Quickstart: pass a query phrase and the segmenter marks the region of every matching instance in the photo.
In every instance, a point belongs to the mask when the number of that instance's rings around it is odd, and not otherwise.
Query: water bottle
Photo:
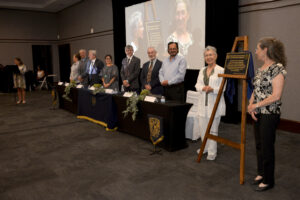
[[[161,103],[165,103],[165,97],[163,95],[161,98]]]

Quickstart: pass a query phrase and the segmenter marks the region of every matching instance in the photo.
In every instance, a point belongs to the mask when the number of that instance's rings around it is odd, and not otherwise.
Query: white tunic
[[[224,72],[224,68],[223,68],[218,65],[216,65],[214,69],[214,73],[210,76],[209,81],[209,86],[213,88],[213,92],[212,92],[208,94],[208,99],[207,112],[205,112],[205,97],[206,92],[202,91],[202,88],[206,86],[205,85],[203,79],[204,78],[203,71],[206,67],[202,68],[199,73],[196,85],[195,84],[196,89],[200,94],[198,105],[199,116],[204,117],[210,117],[218,94],[221,83],[223,78],[222,77],[218,77],[218,74],[223,74]],[[223,94],[222,94],[217,111],[215,117],[218,117],[226,115],[225,114],[226,107],[224,97],[225,85],[224,87]]]

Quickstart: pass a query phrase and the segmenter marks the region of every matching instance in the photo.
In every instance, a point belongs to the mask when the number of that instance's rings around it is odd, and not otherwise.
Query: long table
[[[142,101],[138,103],[138,108],[139,110],[135,121],[133,121],[130,114],[124,118],[123,112],[126,108],[126,102],[128,98],[124,97],[121,95],[101,94],[93,95],[90,91],[83,89],[77,89],[75,88],[71,89],[71,102],[67,102],[62,97],[64,89],[64,86],[57,86],[57,89],[60,103],[60,107],[74,113],[74,107],[77,107],[77,116],[86,116],[91,121],[103,121],[111,131],[114,127],[118,127],[118,130],[143,139],[150,141],[150,132],[148,120],[148,116],[149,114],[161,117],[163,120],[163,128],[164,140],[158,145],[169,151],[175,151],[187,147],[185,136],[185,123],[187,114],[192,104],[183,103],[168,101],[165,103],[153,103]],[[100,113],[110,113],[104,116]],[[108,124],[112,121],[112,123]]]

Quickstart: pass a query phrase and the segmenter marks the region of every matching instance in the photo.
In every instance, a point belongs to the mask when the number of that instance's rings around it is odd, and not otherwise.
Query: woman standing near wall
[[[253,84],[254,88],[251,98],[249,102],[248,111],[251,115],[254,121],[254,130],[256,146],[257,162],[257,175],[253,181],[253,185],[258,185],[255,190],[258,191],[264,191],[273,188],[274,184],[275,152],[274,148],[275,138],[275,131],[280,120],[281,106],[281,98],[284,86],[285,78],[287,73],[284,66],[286,66],[286,58],[283,43],[275,38],[263,38],[257,43],[256,54],[258,60],[263,61],[263,65],[256,71]]]
[[[22,102],[24,105],[26,102],[25,97],[25,93],[26,85],[25,78],[26,66],[25,66],[20,58],[15,58],[14,61],[15,65],[17,65],[20,73],[16,74],[13,75],[14,84],[14,88],[17,88],[18,98],[17,104],[20,104]]]

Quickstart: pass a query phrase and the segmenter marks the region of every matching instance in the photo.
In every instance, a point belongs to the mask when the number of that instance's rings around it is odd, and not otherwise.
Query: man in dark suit
[[[159,71],[161,67],[162,63],[161,61],[156,58],[157,53],[154,47],[149,47],[147,50],[148,58],[149,56],[149,61],[143,64],[142,72],[141,73],[140,80],[142,85],[142,89],[146,89],[150,91],[153,94],[162,95],[163,93],[163,88],[160,82],[159,77]]]
[[[101,80],[100,73],[104,66],[104,64],[100,59],[96,58],[96,50],[89,50],[89,59],[87,62],[86,66],[86,70],[84,74],[82,76],[83,79],[85,79],[85,83],[87,79],[87,85],[91,85],[91,86],[97,83],[101,83]]]
[[[84,49],[80,49],[79,52],[81,59],[79,63],[78,74],[79,74],[78,79],[79,80],[81,84],[86,85],[88,85],[88,82],[87,78],[85,79],[82,78],[82,75],[83,77],[86,71],[86,66],[89,59],[88,58],[86,54],[86,50]]]
[[[125,48],[126,58],[123,59],[122,62],[121,72],[120,73],[122,81],[122,86],[124,89],[124,91],[132,91],[139,92],[140,87],[139,86],[139,81],[140,63],[140,59],[134,56],[133,53],[133,48],[131,45],[127,45]]]

